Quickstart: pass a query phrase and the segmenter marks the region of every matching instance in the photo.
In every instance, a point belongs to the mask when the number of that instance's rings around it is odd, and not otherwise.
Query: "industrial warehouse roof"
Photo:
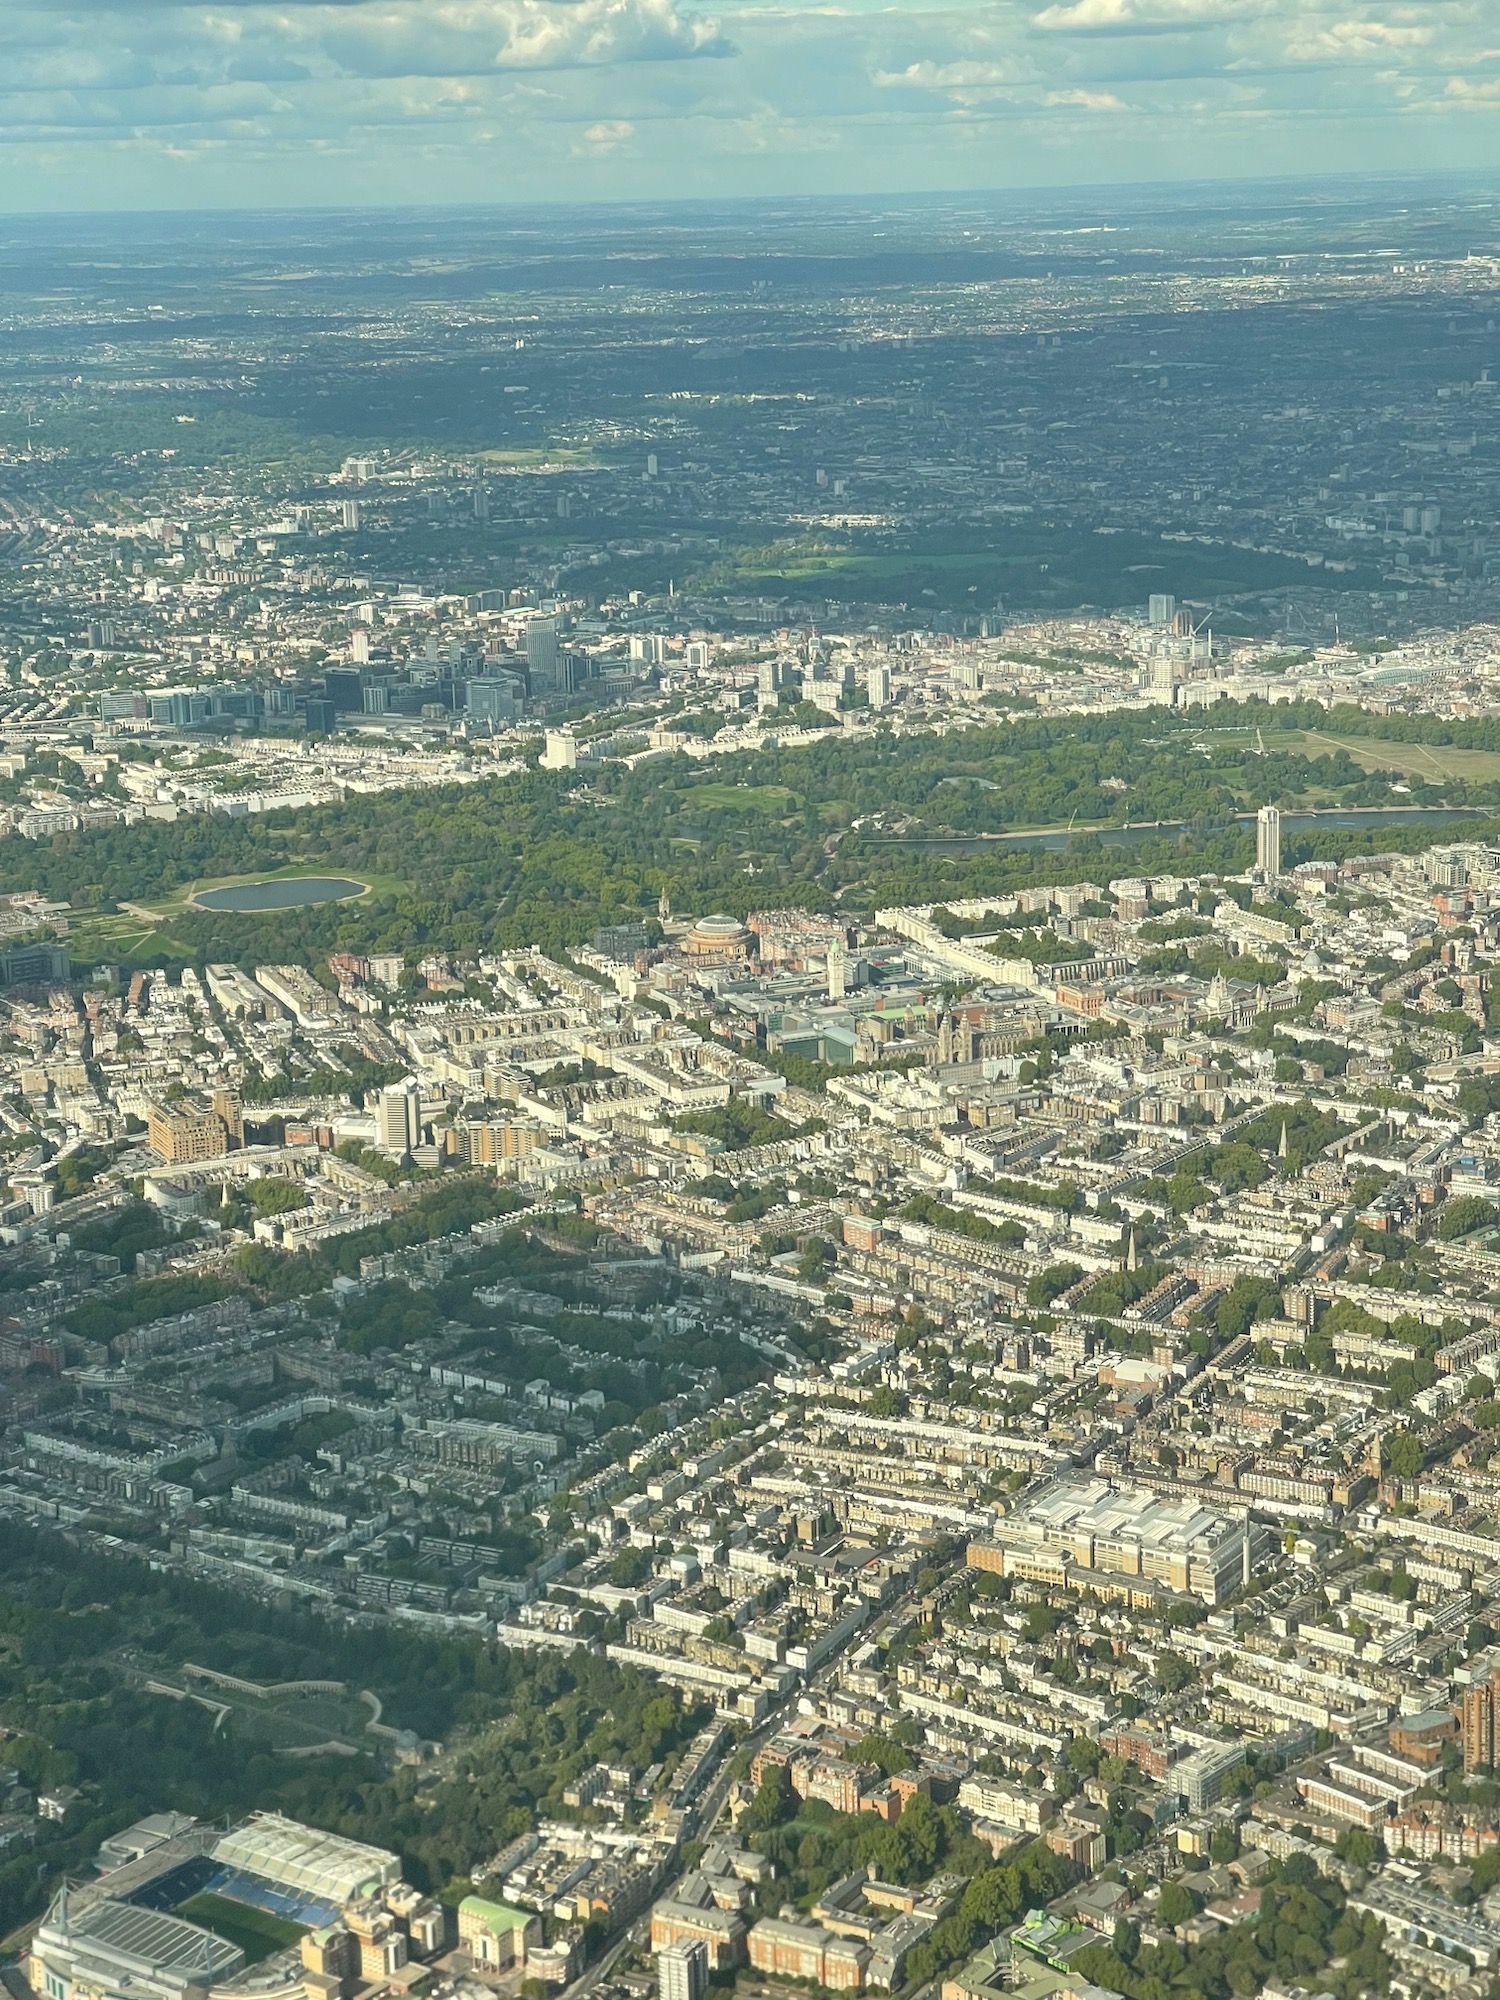
[[[1189,1499],[1163,1500],[1146,1490],[1116,1486],[1104,1480],[1061,1479],[1018,1512],[1008,1527],[1042,1533],[1049,1541],[1085,1534],[1102,1540],[1131,1541],[1146,1546],[1186,1549],[1198,1543],[1213,1545],[1240,1532],[1241,1523],[1223,1513],[1210,1510]]]

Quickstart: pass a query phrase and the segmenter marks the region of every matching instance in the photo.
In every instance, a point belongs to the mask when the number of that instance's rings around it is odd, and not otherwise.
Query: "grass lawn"
[[[713,591],[759,588],[820,588],[853,602],[912,601],[929,595],[938,602],[984,609],[1000,595],[1036,607],[1144,603],[1146,594],[1170,578],[1181,595],[1203,597],[1276,588],[1308,580],[1308,568],[1298,559],[1264,555],[1222,543],[1164,542],[1149,535],[1125,532],[1107,536],[1054,521],[1000,525],[975,536],[976,546],[954,549],[919,534],[907,548],[845,546],[798,537],[725,550],[697,581],[697,587]],[[1371,571],[1361,568],[1319,575],[1326,588],[1365,589],[1375,580]]]
[[[162,955],[187,960],[193,956],[191,950],[159,927],[147,927],[139,917],[122,913],[118,915],[84,916],[72,925],[67,942],[71,956],[76,964],[112,963],[126,965],[143,963]]]
[[[1391,770],[1430,782],[1457,779],[1481,783],[1500,781],[1500,753],[1435,745],[1390,742],[1374,738],[1342,737],[1315,730],[1265,733],[1266,751],[1299,753],[1314,758],[1344,750],[1364,771]]]
[[[571,469],[596,469],[603,463],[591,450],[568,447],[516,447],[512,448],[494,448],[481,451],[477,455],[484,463],[495,466],[523,466],[528,468],[563,467]]]
[[[683,794],[686,803],[704,809],[737,809],[781,813],[797,803],[797,795],[788,787],[773,785],[756,787],[718,783],[706,783],[692,788]]]
[[[68,945],[73,956],[86,962],[93,958],[107,958],[111,953],[126,956],[154,936],[154,928],[136,916],[122,912],[79,916],[70,926]]]
[[[305,1928],[260,1910],[208,1892],[202,1892],[182,1904],[175,1914],[195,1923],[244,1950],[248,1963],[257,1963],[278,1950],[295,1943],[306,1933]]]

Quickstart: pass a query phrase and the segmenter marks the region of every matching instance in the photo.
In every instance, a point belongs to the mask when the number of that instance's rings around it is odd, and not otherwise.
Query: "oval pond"
[[[196,907],[208,910],[241,913],[267,913],[356,897],[366,892],[367,885],[348,878],[305,877],[280,879],[238,884],[199,892],[190,899]]]

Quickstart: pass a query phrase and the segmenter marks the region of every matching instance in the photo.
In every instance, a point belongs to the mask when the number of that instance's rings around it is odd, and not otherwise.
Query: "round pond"
[[[367,884],[345,878],[301,877],[244,883],[198,892],[191,899],[194,906],[207,910],[241,913],[266,913],[353,898],[366,893]]]

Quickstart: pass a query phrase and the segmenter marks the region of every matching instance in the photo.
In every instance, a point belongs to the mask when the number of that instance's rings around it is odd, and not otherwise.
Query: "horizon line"
[[[1379,174],[1357,169],[1250,176],[1234,175],[1106,181],[1070,181],[920,190],[885,189],[821,194],[753,193],[719,196],[635,195],[516,199],[239,204],[184,207],[144,203],[121,206],[0,209],[0,226],[37,221],[141,218],[286,217],[447,214],[541,213],[646,210],[709,211],[768,205],[808,209],[895,204],[933,205],[948,202],[1183,193],[1187,191],[1342,189],[1357,183],[1361,191],[1418,184],[1500,183],[1499,165],[1485,168],[1431,167],[1393,169]]]

